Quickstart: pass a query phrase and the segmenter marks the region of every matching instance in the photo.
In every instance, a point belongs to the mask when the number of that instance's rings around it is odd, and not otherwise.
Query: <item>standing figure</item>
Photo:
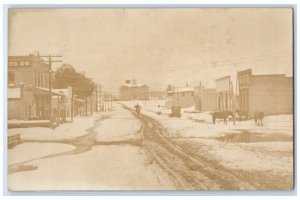
[[[141,109],[141,108],[142,107],[138,104],[135,105],[136,113],[139,114]]]

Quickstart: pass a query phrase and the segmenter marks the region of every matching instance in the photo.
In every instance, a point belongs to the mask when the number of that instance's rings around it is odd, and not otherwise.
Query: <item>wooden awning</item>
[[[50,90],[48,88],[34,87],[30,87],[30,90],[36,95],[50,95]],[[52,96],[65,96],[64,94],[52,91],[51,94],[52,92]],[[28,89],[27,87],[26,89]]]

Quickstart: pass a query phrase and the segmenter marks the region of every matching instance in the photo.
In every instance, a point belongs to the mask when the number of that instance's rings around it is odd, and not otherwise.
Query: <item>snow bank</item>
[[[117,141],[135,140],[135,139],[139,138],[138,132],[141,128],[141,124],[129,111],[124,109],[121,105],[117,104],[115,107],[114,111],[110,112],[110,118],[104,120],[100,122],[100,124],[95,130],[97,133],[96,139],[98,142]]]
[[[20,133],[21,135],[21,139],[24,140],[48,140],[53,141],[67,139],[71,139],[87,134],[86,130],[94,125],[94,122],[97,117],[96,115],[92,115],[94,116],[82,117],[75,117],[73,122],[71,123],[66,123],[62,124],[53,130],[49,128],[39,127],[24,128],[20,128],[8,129],[8,135],[13,134],[11,135]]]
[[[18,145],[12,149],[8,149],[8,165],[10,165],[22,162],[40,158],[48,155],[55,154],[68,151],[75,149],[75,147],[71,145],[55,143],[24,143],[19,145]]]
[[[168,189],[171,190],[175,188],[168,175],[154,162],[149,162],[144,151],[137,147],[128,145],[110,145],[108,146],[99,146],[95,147],[90,151],[80,154],[64,156],[34,161],[29,164],[38,166],[37,170],[10,174],[8,178],[8,185],[11,190],[16,190],[21,191],[28,190],[32,191],[41,190],[164,190]]]
[[[231,169],[240,169],[249,171],[256,170],[262,171],[266,170],[281,174],[287,174],[291,175],[293,172],[293,142],[267,142],[245,143],[232,143],[220,142],[216,140],[206,139],[184,139],[184,143],[190,146],[194,145],[198,146],[199,154],[203,154],[203,150],[207,152],[207,156],[214,159],[219,161],[224,167]],[[201,148],[199,144],[205,145],[205,150]]]

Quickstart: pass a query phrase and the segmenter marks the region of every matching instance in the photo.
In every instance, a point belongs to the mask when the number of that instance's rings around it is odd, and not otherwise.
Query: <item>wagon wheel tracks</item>
[[[127,107],[122,105],[127,109],[132,111],[133,115],[137,117],[141,122],[143,126],[141,132],[143,145],[147,150],[155,159],[160,166],[172,177],[177,184],[178,189],[191,190],[215,190],[222,189],[220,190],[249,189],[254,189],[258,187],[256,183],[249,183],[243,175],[230,171],[218,164],[209,160],[202,156],[196,155],[188,150],[179,146],[173,141],[165,137],[164,134],[165,129],[155,120],[142,114],[136,115],[137,114]]]

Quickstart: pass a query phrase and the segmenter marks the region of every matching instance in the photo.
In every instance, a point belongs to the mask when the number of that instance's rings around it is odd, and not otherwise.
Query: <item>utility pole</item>
[[[86,106],[84,107],[86,107],[85,112],[86,112],[86,116],[87,116],[87,112],[88,108],[87,103],[87,95],[85,98],[85,102]]]
[[[111,109],[111,105],[110,100],[111,102],[110,94],[108,94],[108,107],[110,111]]]
[[[58,94],[57,98],[58,110],[58,119],[57,123],[59,126],[60,122],[60,97]]]
[[[106,93],[104,93],[104,100],[103,98],[104,102],[104,110],[106,113],[107,108],[106,101]]]
[[[48,59],[49,71],[49,78],[48,76],[49,80],[49,94],[50,98],[49,103],[49,114],[50,128],[53,128],[53,123],[52,106],[52,72],[53,74],[52,69],[52,63],[57,62],[62,62],[62,60],[52,60],[53,56],[55,58],[62,58],[62,56],[60,55],[48,55],[44,56],[38,56],[43,59],[44,58]]]
[[[52,111],[52,68],[51,55],[49,55],[49,93],[50,97],[49,106],[49,111],[50,127],[52,130],[53,126]]]
[[[74,99],[73,86],[71,86],[72,90],[71,91],[71,119],[73,122],[74,108]]]
[[[96,113],[98,113],[98,84],[96,84],[96,96],[95,100],[96,98],[95,103],[96,109]]]
[[[100,111],[104,110],[103,109],[102,100],[102,92],[101,94],[102,90],[101,92],[102,88],[102,86],[100,83],[99,87],[99,91],[100,103]]]
[[[96,112],[98,113],[102,111],[103,107],[102,103],[102,99],[101,90],[103,85],[99,84],[101,83],[96,83],[96,94],[95,92],[96,98],[95,97]]]
[[[90,103],[91,115],[93,114],[93,109],[92,106],[93,108],[92,98],[93,94],[91,94],[90,97]]]
[[[104,110],[103,109],[102,94],[101,92],[102,88],[103,85],[99,84],[98,85],[99,92],[97,92],[98,94],[97,109],[100,111]]]
[[[177,99],[178,107],[180,105],[179,102],[179,91],[177,86]]]
[[[111,104],[111,110],[112,108],[112,103],[113,97],[112,99],[112,94],[110,94],[110,96],[111,102],[110,100]]]
[[[239,82],[238,77],[239,71],[237,71],[236,83],[236,87],[235,100],[235,111],[237,110],[238,100],[237,102],[238,98],[238,82],[239,84],[238,80]]]
[[[234,120],[233,124],[235,125],[236,119],[238,104],[238,80],[239,82],[238,77],[239,71],[237,71],[236,82],[236,88],[234,100]]]
[[[144,105],[146,109],[146,91],[144,97],[145,101],[144,99]]]
[[[202,113],[202,96],[203,98],[202,93],[202,83],[200,80],[200,86],[199,91],[200,93],[198,101],[199,100],[198,104],[199,102],[199,108],[198,108]]]

